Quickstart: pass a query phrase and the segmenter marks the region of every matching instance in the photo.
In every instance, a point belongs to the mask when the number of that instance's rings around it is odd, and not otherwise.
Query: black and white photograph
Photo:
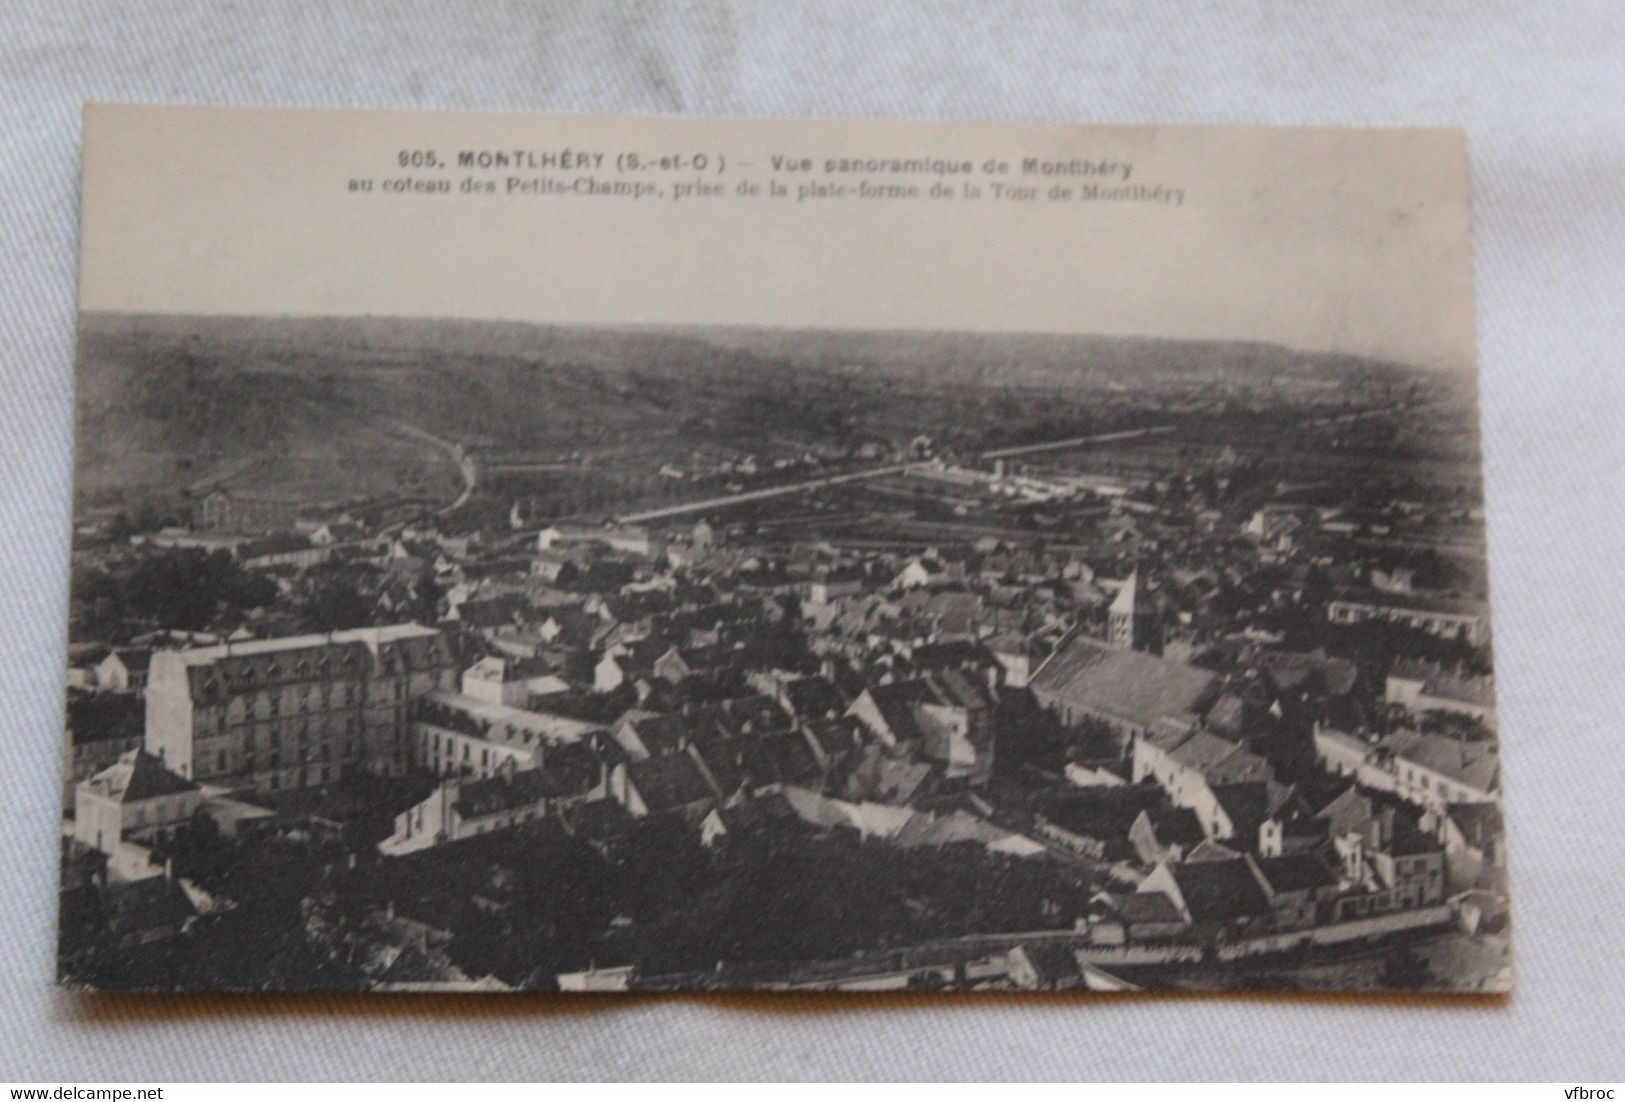
[[[1465,144],[1459,131],[1126,127],[105,107],[86,112],[58,934],[58,982],[93,991],[1509,992],[1513,971],[1475,355]]]

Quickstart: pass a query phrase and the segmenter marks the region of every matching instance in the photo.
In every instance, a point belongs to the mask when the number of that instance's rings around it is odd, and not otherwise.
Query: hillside
[[[1278,345],[1254,342],[1177,340],[1095,335],[954,333],[950,332],[858,332],[831,330],[728,329],[709,330],[706,338],[718,346],[761,353],[788,346],[800,367],[844,370],[877,370],[912,380],[948,381],[956,384],[1048,388],[1108,383],[1143,386],[1160,382],[1217,383],[1227,380],[1258,382],[1274,376],[1346,379],[1404,373],[1394,365],[1356,356],[1301,352]]]
[[[1347,357],[1311,355],[1273,346],[1071,336],[813,332],[780,330],[602,329],[428,319],[214,318],[86,314],[81,320],[78,374],[79,504],[92,507],[152,494],[169,498],[214,483],[330,501],[399,496],[449,501],[461,483],[449,454],[421,434],[477,446],[600,456],[677,455],[704,443],[749,450],[928,431],[974,446],[1021,425],[1066,425],[1154,406],[1159,389],[1286,375],[1330,378],[1397,369]]]

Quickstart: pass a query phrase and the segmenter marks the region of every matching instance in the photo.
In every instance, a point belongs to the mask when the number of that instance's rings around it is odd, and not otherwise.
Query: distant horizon
[[[915,334],[985,338],[1048,338],[1198,345],[1260,346],[1315,357],[1341,357],[1433,375],[1476,375],[1477,363],[1473,357],[1462,363],[1427,363],[1341,348],[1310,347],[1284,340],[1258,337],[1166,336],[1148,333],[1022,329],[998,330],[909,326],[895,327],[752,323],[748,322],[575,322],[509,317],[382,313],[248,313],[239,311],[141,310],[80,308],[79,316],[137,318],[204,319],[215,321],[359,321],[502,326],[607,332],[632,331],[698,332],[736,330],[791,333],[806,332],[875,335],[901,335]]]

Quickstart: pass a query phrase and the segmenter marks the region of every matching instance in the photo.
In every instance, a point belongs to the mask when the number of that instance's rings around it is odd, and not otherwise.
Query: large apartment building
[[[388,775],[404,771],[410,762],[410,703],[427,693],[455,688],[458,668],[448,642],[438,631],[412,623],[154,653],[151,661],[146,699],[145,747],[181,776],[204,784],[269,791],[315,786],[335,781],[346,767]]]

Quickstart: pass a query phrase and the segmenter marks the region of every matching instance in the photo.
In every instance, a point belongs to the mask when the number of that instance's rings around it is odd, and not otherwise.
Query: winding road
[[[461,444],[435,435],[421,428],[395,418],[389,418],[388,423],[404,434],[434,447],[446,453],[457,466],[464,484],[463,490],[451,503],[436,511],[438,515],[449,514],[466,503],[477,488],[479,472],[477,463],[471,454],[466,452]]]

